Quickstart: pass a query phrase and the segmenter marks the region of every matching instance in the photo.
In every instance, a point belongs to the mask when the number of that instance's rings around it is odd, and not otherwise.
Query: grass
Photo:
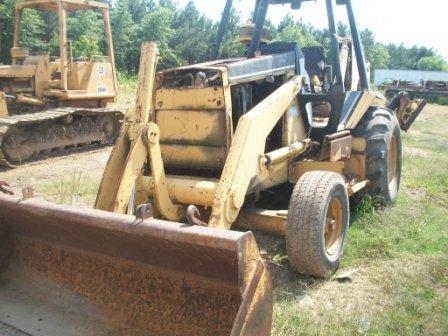
[[[444,98],[438,98],[438,102],[440,105],[444,105],[447,106],[448,104],[448,98],[442,97]]]
[[[118,72],[118,82],[120,89],[120,93],[125,93],[129,91],[135,92],[138,83],[136,75],[132,75],[124,72]]]
[[[423,114],[409,133],[403,135],[404,150],[402,182],[396,205],[380,210],[375,209],[373,200],[366,199],[353,215],[341,271],[351,269],[355,270],[350,283],[340,283],[334,278],[327,281],[312,282],[308,279],[289,274],[276,282],[273,335],[448,335],[448,153],[448,134],[445,129],[448,124],[448,108],[430,106],[431,113]],[[282,248],[273,254],[283,255]]]
[[[48,182],[40,187],[40,192],[45,194],[47,199],[60,204],[78,204],[93,205],[99,185],[98,179],[87,174],[84,170],[79,169],[75,169],[67,175],[62,176],[57,179]]]
[[[118,93],[118,101],[110,106],[115,108],[127,114],[130,109],[134,108],[135,104],[135,96],[137,88],[137,77],[135,76],[120,72],[118,75],[118,84],[119,88]]]

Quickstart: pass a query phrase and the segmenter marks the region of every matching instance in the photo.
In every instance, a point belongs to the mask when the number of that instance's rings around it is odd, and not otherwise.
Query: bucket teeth
[[[201,214],[197,207],[193,205],[189,205],[186,211],[186,216],[187,222],[191,225],[195,225],[202,226],[206,227],[207,225],[208,224],[201,220]]]
[[[138,206],[136,210],[136,218],[143,221],[144,220],[148,219],[153,218],[153,207],[152,205],[148,203],[149,204],[143,204]]]

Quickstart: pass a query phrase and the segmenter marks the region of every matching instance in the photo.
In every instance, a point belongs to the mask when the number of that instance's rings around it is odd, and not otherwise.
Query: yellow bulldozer
[[[70,148],[86,146],[99,143],[106,144],[113,143],[119,132],[119,123],[125,115],[114,109],[107,108],[107,104],[116,100],[116,74],[108,5],[100,2],[76,0],[26,0],[16,4],[13,43],[11,51],[12,65],[0,65],[0,165],[12,167],[33,160],[42,158],[53,152],[59,153]],[[67,17],[69,13],[90,10],[101,13],[104,25],[104,39],[107,55],[93,55],[89,60],[85,57],[74,57],[72,50],[73,42],[67,40]],[[56,13],[58,18],[58,27],[59,55],[52,55],[48,52],[32,51],[22,46],[21,31],[23,13],[28,10],[35,10]]]
[[[336,35],[333,0],[326,1],[332,44],[333,63],[326,62],[322,47],[301,48],[295,43],[268,42],[262,29],[270,5],[289,4],[294,9],[309,5],[305,0],[260,0],[255,2],[253,25],[245,26],[242,40],[247,42],[247,56],[239,58],[218,60],[219,49],[233,1],[227,0],[218,34],[208,62],[157,72],[158,51],[154,43],[143,44],[136,107],[127,117],[104,172],[94,209],[56,205],[31,198],[0,195],[0,330],[3,334],[52,335],[269,335],[271,330],[273,298],[270,276],[251,230],[261,230],[285,236],[290,268],[300,273],[324,278],[337,269],[343,252],[350,216],[349,198],[364,193],[377,197],[386,205],[397,198],[401,173],[401,128],[407,128],[423,107],[402,99],[387,102],[382,95],[370,89],[364,58],[350,0],[339,0],[335,3],[347,9],[352,36],[341,38]]]

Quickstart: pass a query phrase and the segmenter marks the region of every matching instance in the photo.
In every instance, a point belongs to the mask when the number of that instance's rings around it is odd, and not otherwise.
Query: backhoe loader
[[[0,165],[12,167],[34,160],[38,160],[55,153],[61,154],[71,149],[99,144],[112,144],[119,133],[119,123],[124,117],[123,113],[115,109],[107,108],[108,103],[115,101],[117,85],[108,5],[101,2],[77,0],[26,0],[17,3],[15,9],[15,23],[13,37],[13,46],[11,50],[12,65],[0,65]],[[74,56],[72,48],[76,41],[67,41],[67,16],[71,13],[90,10],[100,13],[104,24],[104,39],[107,55],[94,55],[90,58]],[[24,12],[34,10],[57,14],[58,24],[58,55],[50,55],[50,52],[30,50],[22,45],[22,19]]]
[[[247,56],[239,58],[218,60],[220,43],[229,19],[232,1],[227,0],[217,37],[208,62],[157,72],[158,49],[154,43],[143,44],[135,109],[129,113],[104,171],[95,206],[92,210],[56,205],[25,197],[21,200],[8,195],[0,195],[0,229],[2,265],[0,279],[0,329],[40,335],[269,335],[272,321],[272,287],[270,277],[251,230],[261,230],[285,236],[290,267],[300,273],[324,278],[337,269],[342,255],[349,223],[349,199],[366,192],[387,204],[395,200],[399,189],[401,169],[401,145],[400,126],[407,129],[421,108],[398,98],[388,103],[381,94],[370,90],[364,58],[350,0],[338,0],[335,4],[346,7],[352,36],[343,38],[336,36],[333,0],[325,0],[332,42],[333,64],[327,64],[322,47],[300,47],[295,43],[270,43],[262,31],[269,5],[288,4],[294,9],[309,5],[304,1],[259,0],[255,2],[253,25],[245,25],[241,40],[246,42]]]

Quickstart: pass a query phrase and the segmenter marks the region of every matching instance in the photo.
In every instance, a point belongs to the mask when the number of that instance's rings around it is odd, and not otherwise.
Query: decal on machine
[[[106,71],[104,66],[102,65],[101,64],[98,68],[98,75],[102,75],[101,76],[105,75]]]
[[[98,86],[97,89],[97,93],[107,93],[108,91],[107,86]]]

